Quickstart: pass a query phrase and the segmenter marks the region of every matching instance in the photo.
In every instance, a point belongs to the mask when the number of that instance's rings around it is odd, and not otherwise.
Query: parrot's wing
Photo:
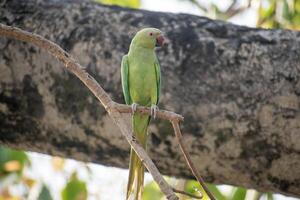
[[[161,74],[160,65],[158,61],[159,60],[156,60],[155,65],[156,76],[157,90],[157,100],[156,104],[158,104],[159,99],[160,95],[161,83]]]
[[[122,87],[124,96],[126,104],[131,105],[132,102],[131,101],[129,90],[129,79],[128,81],[129,73],[129,69],[128,56],[126,55],[124,55],[122,59],[121,67],[121,71]]]

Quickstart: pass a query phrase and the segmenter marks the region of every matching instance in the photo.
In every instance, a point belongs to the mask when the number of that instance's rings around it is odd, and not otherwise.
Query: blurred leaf
[[[126,7],[135,8],[139,8],[140,6],[140,0],[95,0],[98,2],[109,5],[116,5]]]
[[[142,200],[158,200],[163,199],[164,196],[162,192],[160,191],[159,186],[155,183],[157,182],[151,181],[150,183],[146,184],[146,187],[145,185],[144,190],[142,196]]]
[[[261,26],[266,28],[271,27],[273,23],[272,22],[276,13],[275,14],[276,6],[276,2],[272,0],[267,0],[263,1],[260,1],[260,5],[258,11],[258,19],[257,26]]]
[[[297,13],[294,15],[292,20],[296,22],[295,24],[300,25],[300,10],[299,8],[299,13]]]
[[[52,161],[52,165],[54,170],[57,171],[62,171],[64,167],[65,161],[66,160],[60,157],[53,157],[51,161]]]
[[[27,154],[22,151],[18,151],[3,147],[0,147],[0,177],[4,176],[12,172],[15,172],[20,175],[22,173],[23,169],[26,164],[29,164],[29,160]]]
[[[32,188],[33,186],[36,182],[36,180],[26,177],[22,177],[22,180],[25,185],[29,188]]]
[[[37,200],[51,200],[53,199],[49,190],[46,186],[47,185],[43,185],[40,193]]]
[[[211,184],[207,184],[208,189],[212,192],[215,198],[219,200],[226,200],[226,198],[217,187],[216,185]]]
[[[292,13],[290,13],[294,11],[292,10],[290,10],[287,0],[284,0],[283,3],[283,8],[282,17],[283,17],[289,20],[290,22],[292,15]]]
[[[259,6],[257,10],[258,19],[256,24],[258,27],[269,28],[284,28],[295,29],[300,30],[300,0],[259,0]],[[246,0],[242,1],[231,0],[231,5],[226,9],[221,9],[220,4],[215,1],[211,1],[207,3],[203,3],[203,1],[197,0],[184,0],[188,1],[199,9],[199,13],[204,13],[204,15],[215,19],[227,20],[237,15],[242,13],[247,10],[251,7],[256,9],[255,2],[254,0]],[[248,2],[248,6],[242,3]],[[251,1],[254,2],[251,5]]]
[[[297,0],[293,3],[295,3],[294,8],[296,12],[299,12],[300,10],[300,1],[298,0]]]
[[[240,187],[236,187],[232,189],[232,192],[230,200],[244,200],[246,196],[247,190],[244,188]]]
[[[194,180],[189,180],[191,181],[187,181],[185,187],[185,191],[187,192],[198,196],[202,194],[203,195],[203,196],[202,200],[210,200],[210,199],[207,195],[204,190],[198,182]],[[200,192],[201,194],[199,194]]]
[[[71,177],[69,181],[63,190],[61,194],[62,198],[62,200],[86,200],[87,198],[87,190],[86,183],[78,179],[77,176],[76,172],[74,172]]]
[[[267,200],[273,200],[274,198],[273,199],[273,194],[271,193],[267,193]]]
[[[299,17],[297,17],[300,12],[300,0],[261,0],[258,15],[259,17],[257,25],[258,26],[266,28],[283,28],[296,29],[300,30],[300,21]]]

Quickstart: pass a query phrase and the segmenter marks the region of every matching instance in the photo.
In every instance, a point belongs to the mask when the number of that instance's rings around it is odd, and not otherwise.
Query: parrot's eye
[[[154,34],[152,32],[148,35],[152,36]]]

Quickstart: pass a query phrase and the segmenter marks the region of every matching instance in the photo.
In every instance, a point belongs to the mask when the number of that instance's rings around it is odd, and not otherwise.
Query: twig
[[[234,9],[235,5],[236,7],[237,0],[233,0],[229,7],[226,9],[226,12],[230,10]]]
[[[95,95],[105,108],[108,112],[110,116],[120,129],[122,133],[126,138],[129,143],[134,150],[142,161],[145,166],[152,175],[154,180],[156,181],[160,188],[162,192],[166,195],[167,199],[172,200],[178,200],[178,198],[175,194],[172,189],[163,178],[154,164],[147,154],[145,150],[133,138],[130,129],[118,110],[117,110],[115,105],[119,105],[112,101],[112,100],[104,90],[97,82],[94,78],[84,71],[82,66],[75,61],[71,56],[60,47],[56,44],[38,35],[24,31],[20,29],[0,24],[0,35],[18,40],[32,43],[51,54],[64,64],[64,66],[78,77],[91,91]],[[164,116],[163,112],[158,115]],[[143,109],[139,109],[139,111],[143,112]]]
[[[236,0],[232,2],[232,3],[224,13],[227,18],[228,19],[250,8],[251,6],[252,0],[248,0],[247,5],[245,6],[243,6],[239,8],[235,8],[235,6],[237,2]]]
[[[157,118],[168,120],[175,120],[182,121],[184,120],[183,116],[180,115],[173,112],[168,111],[164,110],[159,110],[157,113]],[[116,103],[114,106],[120,113],[131,113],[132,111],[132,110],[131,106]],[[139,106],[137,106],[137,112],[139,112],[146,115],[151,115],[151,111],[149,107]]]
[[[196,0],[191,0],[189,1],[193,4],[205,13],[208,11],[206,7],[201,4]]]
[[[183,194],[184,195],[197,199],[202,199],[203,197],[202,193],[201,196],[198,196],[184,191],[176,189],[177,188],[172,188],[175,193]]]
[[[203,188],[211,200],[215,200],[215,199],[213,195],[209,190],[206,185],[203,179],[196,169],[196,168],[193,163],[188,152],[185,147],[184,142],[179,125],[179,122],[176,120],[172,120],[171,122],[177,139],[181,150],[183,153],[186,161],[189,167],[193,174],[196,178],[197,180]]]

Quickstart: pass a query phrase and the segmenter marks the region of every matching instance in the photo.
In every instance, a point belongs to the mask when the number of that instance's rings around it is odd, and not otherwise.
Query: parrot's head
[[[152,28],[145,28],[137,32],[132,41],[133,44],[141,47],[154,49],[156,47],[161,47],[165,45],[166,43],[165,37],[163,35],[162,31],[158,30],[160,29]]]

